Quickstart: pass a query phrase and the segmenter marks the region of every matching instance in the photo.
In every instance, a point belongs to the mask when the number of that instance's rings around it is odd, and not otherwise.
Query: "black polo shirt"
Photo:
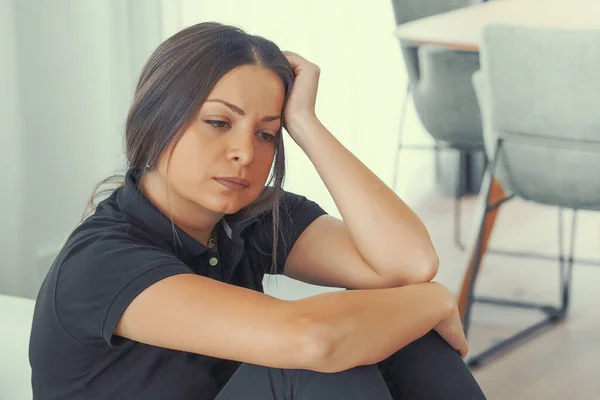
[[[209,249],[175,226],[138,189],[133,173],[126,175],[125,185],[99,204],[97,210],[72,233],[50,269],[37,298],[30,342],[30,358],[34,399],[42,400],[59,399],[145,399],[213,399],[238,366],[236,362],[151,346],[113,335],[114,330],[123,312],[134,298],[149,286],[167,277],[179,274],[194,273],[231,284],[263,292],[262,281],[265,273],[271,270],[272,215],[267,214],[247,220],[235,215],[225,217],[218,226],[218,248]],[[285,192],[281,206],[283,240],[279,240],[277,268],[282,274],[286,258],[298,237],[311,222],[325,213],[317,204],[304,197]]]

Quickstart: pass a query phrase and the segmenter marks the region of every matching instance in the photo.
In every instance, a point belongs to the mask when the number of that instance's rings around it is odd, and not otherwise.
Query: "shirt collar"
[[[117,194],[117,202],[122,211],[134,218],[136,222],[142,226],[144,230],[166,242],[168,245],[177,256],[190,257],[196,257],[208,250],[208,247],[196,240],[172,222],[170,218],[165,215],[146,198],[139,188],[134,171],[130,171],[126,174],[124,187],[120,188]]]
[[[138,187],[138,172],[130,169],[126,174],[124,186],[117,192],[117,202],[122,211],[132,217],[149,233],[157,236],[166,243],[176,255],[188,258],[194,258],[206,252],[209,248],[192,237],[176,225],[147,199]],[[238,242],[244,229],[258,221],[258,217],[250,217],[239,214],[226,215],[217,227],[218,231],[219,243],[222,250],[226,243],[221,239],[225,238]]]

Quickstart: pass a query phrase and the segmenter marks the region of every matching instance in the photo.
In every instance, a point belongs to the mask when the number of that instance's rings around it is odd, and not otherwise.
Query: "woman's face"
[[[281,78],[271,70],[256,66],[244,65],[233,70],[220,79],[173,149],[168,147],[159,161],[158,172],[167,178],[169,188],[182,200],[219,214],[233,214],[254,201],[263,190],[272,165],[280,128],[285,89]]]

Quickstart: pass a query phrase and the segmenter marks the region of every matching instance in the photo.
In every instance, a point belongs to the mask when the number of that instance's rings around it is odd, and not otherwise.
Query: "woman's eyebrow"
[[[226,101],[219,99],[209,99],[205,101],[208,102],[217,102],[222,104],[226,106],[232,111],[237,114],[243,116],[245,115],[245,112],[239,107]],[[281,119],[281,118],[280,114],[275,116],[267,116],[263,118],[262,117],[262,121],[268,122],[276,120]]]

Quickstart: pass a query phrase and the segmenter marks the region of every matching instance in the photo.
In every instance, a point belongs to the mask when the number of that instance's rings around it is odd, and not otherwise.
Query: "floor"
[[[474,373],[489,400],[559,400],[600,399],[600,380],[597,373],[600,368],[600,314],[598,310],[598,285],[600,281],[600,267],[576,264],[573,275],[571,308],[567,320],[478,368]],[[436,279],[457,293],[469,254],[456,248],[452,240],[452,222],[453,200],[440,194],[434,185],[433,156],[422,152],[406,152],[402,156],[399,169],[401,178],[396,191],[422,218],[429,230],[441,260],[439,273]],[[482,294],[558,303],[558,262],[521,259],[489,254],[485,259],[482,274],[477,286],[477,293]],[[556,255],[558,216],[557,210],[516,199],[502,206],[491,243],[491,247],[515,250],[532,250]],[[470,343],[471,354],[475,354],[486,346],[536,320],[540,315],[531,311],[509,311],[486,305],[477,305],[474,312]],[[592,213],[579,213],[575,256],[600,259],[600,215]],[[328,290],[291,281],[282,276],[267,281],[267,291],[276,296],[292,299],[305,297]],[[463,200],[463,241],[472,243],[473,229],[477,222],[480,199],[474,196]],[[565,217],[566,227],[570,221],[568,212]]]

